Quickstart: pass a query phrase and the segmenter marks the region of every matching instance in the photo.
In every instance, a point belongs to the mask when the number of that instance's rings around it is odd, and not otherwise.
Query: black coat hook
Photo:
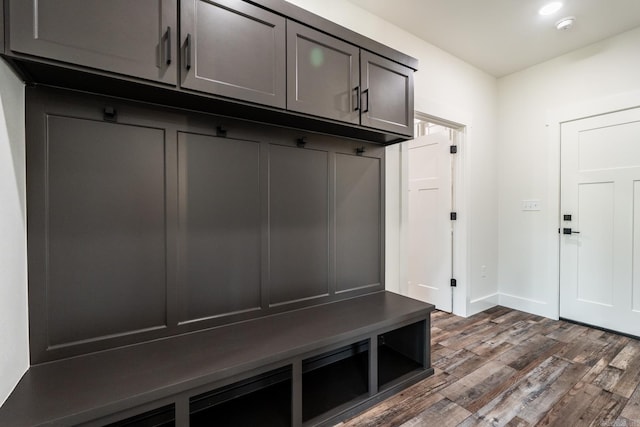
[[[297,139],[296,143],[297,147],[302,148],[304,148],[307,142],[306,139],[306,137],[302,137],[298,139]]]
[[[227,135],[227,130],[225,129],[221,126],[217,126],[216,131],[216,135],[219,137],[226,137]]]
[[[114,107],[110,106],[105,106],[103,110],[103,117],[104,121],[112,122],[116,122],[117,120],[117,111]]]
[[[356,155],[361,156],[363,155],[365,151],[365,147],[363,146],[364,147],[360,147],[356,148]]]

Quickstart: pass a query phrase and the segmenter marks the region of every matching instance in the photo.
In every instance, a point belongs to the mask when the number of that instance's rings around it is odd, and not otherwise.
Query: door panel
[[[381,245],[381,159],[342,154],[336,154],[336,293],[366,287],[380,285]]]
[[[113,335],[130,333],[166,325],[165,222],[165,130],[49,115],[47,119],[47,253],[48,263],[46,283],[48,320],[47,325],[48,345],[54,346],[104,338]]]
[[[612,306],[613,274],[613,262],[614,244],[613,240],[614,222],[614,185],[611,181],[603,183],[587,183],[579,185],[578,196],[579,223],[575,223],[579,230],[590,230],[589,235],[582,236],[582,243],[588,238],[588,244],[577,245],[578,279],[577,298],[582,301]]]
[[[214,94],[284,108],[286,103],[285,92],[285,71],[286,53],[285,18],[279,16],[244,2],[225,0],[186,0],[181,3],[181,28],[183,52],[182,83],[183,87]]]
[[[360,120],[357,108],[357,97],[359,82],[359,48],[289,20],[287,26],[287,108],[291,110],[337,120],[358,124]]]
[[[394,132],[405,135],[413,136],[413,70],[369,52],[362,50],[361,57],[362,112],[361,121],[362,125],[378,129]]]
[[[260,282],[261,272],[261,236],[259,161],[259,143],[180,132],[178,138],[179,230],[179,272],[184,310],[183,320],[192,320],[261,308]]]
[[[560,243],[561,266],[560,271],[560,313],[562,317],[634,335],[640,336],[640,313],[638,309],[638,291],[637,278],[640,266],[635,249],[639,238],[638,232],[640,215],[636,209],[638,192],[636,182],[640,182],[640,107],[561,124],[561,215],[571,215],[571,221],[562,221],[562,229],[571,229],[572,234],[561,234]]]
[[[451,222],[449,216],[451,209],[451,155],[448,150],[451,143],[447,131],[420,137],[410,142],[409,153],[409,296],[434,304],[440,310],[451,311],[451,289],[450,284],[452,260],[451,256],[452,234]]]
[[[176,0],[138,0],[134,2],[125,0],[11,0],[10,6],[11,20],[11,50],[75,64],[171,84],[177,84],[176,64],[177,8]]]
[[[328,152],[276,145],[270,145],[269,153],[269,301],[272,305],[329,295],[328,254],[329,235],[328,220]]]

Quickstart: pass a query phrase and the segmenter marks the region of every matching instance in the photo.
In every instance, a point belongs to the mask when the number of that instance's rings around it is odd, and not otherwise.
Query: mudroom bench
[[[385,291],[359,297],[283,313],[192,333],[32,366],[0,411],[0,425],[127,425],[156,426],[241,425],[286,426],[329,425],[360,411],[405,387],[434,373],[430,363],[430,314],[434,306]]]

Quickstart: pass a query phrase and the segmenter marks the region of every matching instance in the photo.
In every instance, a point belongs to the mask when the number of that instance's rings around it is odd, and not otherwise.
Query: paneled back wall
[[[32,364],[172,335],[340,299],[383,289],[383,193],[384,147],[351,140],[51,88],[27,88],[27,128],[29,283]]]

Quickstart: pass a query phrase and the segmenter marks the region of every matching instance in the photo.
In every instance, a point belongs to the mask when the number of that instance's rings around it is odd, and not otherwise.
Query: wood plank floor
[[[362,426],[437,426],[557,426],[640,427],[640,341],[563,321],[556,321],[502,307],[494,308],[466,319],[437,311],[432,314],[432,363],[435,374],[352,419],[340,424],[341,427]]]

